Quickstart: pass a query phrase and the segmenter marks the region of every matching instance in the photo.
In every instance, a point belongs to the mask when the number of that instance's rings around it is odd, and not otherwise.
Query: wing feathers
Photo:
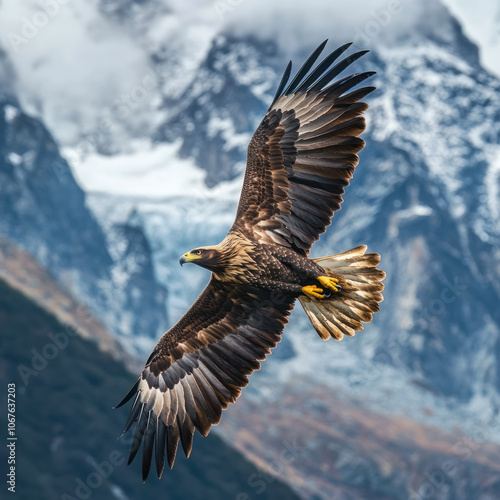
[[[142,405],[139,403],[140,393],[137,393],[132,407],[124,427],[123,434],[126,433],[137,419],[142,409]]]
[[[365,50],[354,53],[341,61],[331,69],[311,87],[311,91],[319,91],[322,89],[351,64],[365,54],[369,52],[368,50]]]
[[[180,426],[179,424],[180,430],[180,438],[184,453],[187,458],[189,458],[192,448],[192,443],[193,443],[195,427],[190,417],[186,417]]]
[[[166,439],[166,443],[167,459],[170,469],[172,469],[175,461],[175,457],[177,452],[178,444],[180,436],[179,429],[177,425],[171,425],[167,427]]]
[[[155,455],[156,469],[158,477],[161,478],[162,473],[165,465],[165,452],[166,432],[166,428],[159,418],[156,418],[156,425],[155,448]]]
[[[179,440],[186,456],[190,455],[195,428],[204,436],[208,435],[211,427],[220,421],[222,411],[235,401],[248,381],[248,375],[260,367],[260,363],[278,342],[294,300],[288,297],[274,297],[270,292],[249,287],[224,285],[213,279],[184,317],[168,332],[160,340],[138,381],[133,386],[136,396],[125,426],[125,432],[135,423],[134,436],[129,459],[129,463],[134,459],[143,440],[143,480],[148,477],[154,452],[157,475],[161,476],[165,463],[172,467],[174,462]],[[130,400],[135,393],[130,390],[125,399]],[[162,372],[157,369],[161,366],[168,367]]]
[[[375,72],[361,72],[333,81],[339,74],[368,51],[361,51],[351,54],[338,62],[334,63],[351,45],[347,43],[332,52],[313,68],[324,47],[324,42],[310,56],[287,87],[282,83],[271,106],[250,142],[244,184],[235,222],[230,231],[240,232],[262,244],[270,243],[292,248],[298,252],[307,255],[312,245],[329,225],[334,212],[341,207],[343,188],[348,185],[359,160],[358,154],[365,144],[359,137],[365,127],[364,113],[368,106],[361,100],[375,88],[369,87],[352,90],[355,86],[372,76]]]
[[[134,434],[129,457],[128,464],[132,462],[140,446],[144,432],[146,427],[148,415],[144,410],[144,406],[142,406],[137,420],[137,423]]]
[[[143,482],[145,482],[149,474],[150,469],[153,450],[154,443],[156,434],[156,418],[155,420],[150,412],[145,432],[144,439],[143,451],[142,470],[142,474]]]

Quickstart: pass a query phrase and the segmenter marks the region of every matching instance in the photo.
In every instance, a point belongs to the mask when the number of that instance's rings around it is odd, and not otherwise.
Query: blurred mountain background
[[[111,411],[160,336],[183,314],[208,281],[208,273],[193,266],[180,270],[179,255],[195,246],[220,242],[233,221],[242,181],[248,141],[269,104],[289,58],[296,68],[325,37],[331,48],[353,40],[352,50],[371,49],[351,71],[375,70],[376,90],[369,99],[365,148],[341,210],[313,250],[314,257],[334,253],[365,243],[382,257],[381,267],[387,272],[385,302],[366,331],[338,343],[320,341],[300,309],[294,313],[279,345],[208,440],[197,438],[191,459],[181,462],[161,480],[142,485],[137,470],[129,472],[121,462],[94,492],[101,498],[133,499],[169,491],[167,498],[255,498],[492,500],[500,498],[500,8],[494,0],[369,0],[292,2],[234,0],[178,2],[161,0],[24,1],[4,0],[0,5],[0,293],[2,340],[0,373],[4,382],[18,381],[20,446],[18,495],[30,499],[39,486],[43,499],[76,495],[77,479],[83,480],[114,450],[124,451],[117,439],[126,414]],[[67,347],[26,384],[18,368],[27,364],[68,324],[76,330]],[[38,472],[28,481],[28,470]]]

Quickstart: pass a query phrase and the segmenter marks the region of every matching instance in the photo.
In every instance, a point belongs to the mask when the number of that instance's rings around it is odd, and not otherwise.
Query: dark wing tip
[[[370,71],[351,75],[338,81],[323,89],[323,91],[334,92],[338,95],[340,95],[356,86],[365,80],[373,76],[376,72]]]
[[[291,73],[292,65],[292,61],[289,61],[281,80],[276,93],[270,106],[271,108],[281,95],[282,92],[285,86],[289,79]]]
[[[349,48],[353,45],[353,42],[347,42],[331,52],[311,71],[312,66],[316,63],[328,40],[327,38],[314,50],[299,70],[286,89],[284,88],[290,77],[292,64],[290,60],[284,73],[277,91],[270,106],[270,108],[275,104],[277,100],[284,96],[294,93],[311,90],[320,91],[326,87],[334,78],[355,61],[370,51],[368,50],[361,50],[350,55],[331,68],[332,63]]]
[[[165,464],[165,458],[166,436],[166,429],[164,424],[157,418],[156,422],[155,453],[155,458],[157,475],[159,479],[161,479],[163,472]]]
[[[342,60],[332,67],[319,78],[309,89],[315,91],[320,91],[324,88],[337,76],[349,66],[357,60],[364,55],[370,51],[367,50],[363,50],[354,53],[348,56]]]
[[[139,376],[131,388],[125,396],[117,405],[112,408],[115,409],[122,407],[125,404],[133,397],[137,390],[137,388],[140,382],[140,376]]]
[[[302,66],[299,70],[295,76],[292,81],[283,93],[283,95],[287,95],[295,91],[295,90],[312,67],[319,57],[325,46],[328,40],[325,40],[315,49]]]
[[[139,449],[145,432],[149,421],[149,414],[146,415],[144,409],[144,405],[142,405],[135,429],[129,457],[127,465],[130,465],[134,459]]]
[[[148,477],[150,471],[153,452],[153,447],[155,442],[156,432],[156,416],[154,416],[150,413],[148,420],[147,426],[143,438],[143,446],[142,469],[142,478],[144,484]]]
[[[302,82],[296,90],[296,92],[305,91],[318,80],[331,65],[334,61],[348,49],[352,45],[352,41],[339,47],[333,51],[320,62],[317,66]]]

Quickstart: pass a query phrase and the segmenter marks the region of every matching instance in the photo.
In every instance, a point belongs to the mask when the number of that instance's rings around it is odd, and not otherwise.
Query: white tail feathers
[[[353,336],[356,331],[363,330],[362,322],[371,322],[373,313],[379,311],[379,304],[383,299],[381,292],[384,288],[382,281],[385,277],[385,273],[376,267],[380,261],[380,255],[375,253],[365,254],[367,247],[363,245],[342,253],[320,258],[312,259],[326,271],[326,275],[337,278],[341,287],[341,291],[332,293],[328,298],[318,299],[300,295],[299,299],[312,324],[322,339],[326,340],[332,337],[337,340],[341,340],[344,335]]]

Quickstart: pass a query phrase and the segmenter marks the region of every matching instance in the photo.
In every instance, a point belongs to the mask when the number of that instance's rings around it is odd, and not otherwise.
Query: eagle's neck
[[[241,283],[248,283],[248,276],[259,269],[257,262],[254,260],[255,254],[255,244],[239,233],[230,232],[219,244],[213,247],[219,252],[220,258],[217,268],[213,270],[214,276],[218,281]]]

